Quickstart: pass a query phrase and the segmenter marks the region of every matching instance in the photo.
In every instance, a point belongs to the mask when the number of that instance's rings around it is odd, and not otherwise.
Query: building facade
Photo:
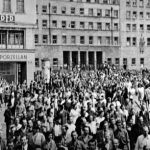
[[[86,67],[98,68],[106,60],[110,63],[120,64],[119,59],[121,54],[120,45],[119,19],[120,9],[119,0],[56,0],[37,0],[36,8],[37,16],[37,29],[35,29],[35,38],[36,56],[35,60],[36,70],[40,70],[42,67],[42,63],[43,59],[49,59],[52,68],[57,67],[73,67],[77,65],[83,67],[88,66]]]
[[[144,67],[149,68],[150,66],[150,18],[150,0],[122,0],[120,6],[120,13],[120,18],[121,46],[121,61],[120,59],[121,65],[127,65],[127,68],[132,69],[139,69]]]
[[[35,28],[36,22],[36,0],[0,0],[0,76],[4,78],[9,82],[13,81],[17,83],[22,83],[25,79],[29,85],[30,81],[34,79],[35,59],[35,54],[34,37],[33,28]]]

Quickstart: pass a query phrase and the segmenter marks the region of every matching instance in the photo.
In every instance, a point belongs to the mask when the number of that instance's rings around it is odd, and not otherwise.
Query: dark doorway
[[[72,65],[74,68],[77,64],[78,66],[78,52],[77,51],[73,51],[72,54]]]
[[[22,84],[27,78],[26,79],[27,75],[26,77],[27,72],[25,71],[27,70],[26,67],[26,62],[18,62],[18,83]]]
[[[80,58],[81,68],[85,68],[86,64],[86,52],[80,52]]]
[[[103,61],[102,58],[102,52],[97,52],[97,56],[96,54],[97,58],[97,69],[100,69],[101,66]]]
[[[88,53],[89,61],[89,69],[94,69],[94,52],[90,52]]]
[[[63,63],[64,67],[68,67],[70,64],[70,63],[69,60],[70,62],[69,58],[70,54],[69,56],[69,51],[64,51],[63,54]]]

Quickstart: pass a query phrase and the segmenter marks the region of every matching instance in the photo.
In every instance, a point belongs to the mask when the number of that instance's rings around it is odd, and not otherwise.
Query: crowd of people
[[[141,71],[132,71],[121,69],[120,70],[105,64],[101,70],[83,70],[79,68],[69,71],[63,71],[55,72],[51,71],[51,75],[49,83],[48,83],[41,79],[37,81],[31,81],[29,87],[26,82],[17,85],[14,83],[8,84],[3,78],[0,83],[0,107],[6,105],[6,109],[4,115],[6,126],[6,141],[2,136],[2,132],[0,132],[0,149],[3,150],[7,149],[10,150],[150,150],[150,137],[149,133],[150,121],[149,113],[150,95],[150,74],[147,70]]]

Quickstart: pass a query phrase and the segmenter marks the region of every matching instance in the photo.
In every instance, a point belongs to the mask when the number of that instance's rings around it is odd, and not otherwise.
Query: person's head
[[[24,147],[28,142],[27,137],[26,135],[22,135],[21,138],[21,143]]]
[[[147,126],[144,126],[143,129],[143,133],[146,138],[147,134],[148,136],[149,130]]]
[[[18,117],[15,119],[15,124],[18,125],[20,121]]]
[[[96,150],[96,143],[95,139],[91,139],[88,143],[89,150]]]
[[[113,125],[117,124],[116,123],[116,121],[114,117],[111,117],[110,119],[110,123]]]
[[[23,127],[27,127],[27,120],[25,119],[22,120],[22,125]]]
[[[118,139],[114,139],[113,141],[113,145],[114,149],[117,149],[119,145],[119,140]]]
[[[87,126],[85,126],[84,129],[84,135],[88,135],[90,132],[90,128]]]
[[[105,121],[103,126],[104,130],[107,130],[109,126],[109,125],[108,121]]]
[[[33,123],[32,120],[28,120],[28,127],[31,128],[33,127]]]
[[[73,141],[76,141],[78,137],[77,132],[76,131],[72,131],[71,136]]]
[[[69,126],[65,125],[63,126],[62,127],[62,133],[65,134],[67,133],[68,127]]]
[[[139,116],[139,122],[142,123],[143,123],[143,116]]]
[[[110,141],[110,133],[108,132],[106,132],[104,138],[105,136],[105,141],[108,142]]]
[[[46,131],[46,136],[45,134],[46,140],[51,141],[53,138],[53,132],[48,131],[47,133]]]
[[[116,124],[118,129],[121,130],[122,128],[122,124],[121,120],[117,120]]]

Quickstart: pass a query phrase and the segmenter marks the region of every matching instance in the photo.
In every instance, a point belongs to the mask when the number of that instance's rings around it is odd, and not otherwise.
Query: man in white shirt
[[[148,134],[149,132],[149,130],[147,126],[144,126],[143,129],[143,134],[138,137],[137,140],[135,147],[135,150],[150,150],[150,135]]]

